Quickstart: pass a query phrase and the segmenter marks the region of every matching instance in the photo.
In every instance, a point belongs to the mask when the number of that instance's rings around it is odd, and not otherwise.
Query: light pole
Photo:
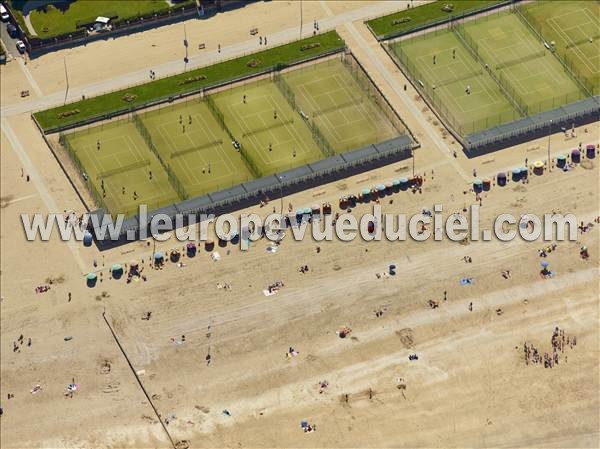
[[[66,87],[64,102],[65,105],[66,103],[68,94],[69,86],[68,76],[67,69],[66,61],[66,57],[64,57],[64,67],[65,71]]]
[[[548,155],[548,170],[550,173],[551,169],[551,164],[550,147],[551,129],[552,124],[552,120],[550,120],[549,124],[548,143],[547,149]]]
[[[303,13],[303,9],[302,0],[300,0],[300,40],[302,37],[302,27]]]
[[[282,220],[283,218],[283,176],[279,175],[277,177],[280,182],[280,212]]]
[[[414,149],[415,148],[411,149],[412,157],[412,173],[413,179],[415,176],[415,153]]]

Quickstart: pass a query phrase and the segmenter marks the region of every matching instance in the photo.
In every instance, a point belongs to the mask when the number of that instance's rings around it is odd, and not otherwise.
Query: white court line
[[[349,87],[349,83],[353,83],[361,92],[363,99],[360,108],[363,112],[363,117],[356,120],[349,120],[342,109],[333,110],[331,114],[327,113],[321,115],[316,119],[321,122],[329,133],[331,135],[341,143],[358,138],[365,140],[364,136],[370,136],[378,130],[384,131],[386,129],[394,134],[394,131],[386,119],[376,106],[371,108],[388,126],[379,128],[378,124],[367,110],[366,102],[370,100],[362,89],[348,73],[348,83],[344,82],[342,75],[336,73],[319,78],[321,80],[327,80],[331,79],[335,81],[337,89],[314,95],[310,93],[308,87],[312,84],[318,83],[318,81],[307,81],[297,83],[297,90],[306,101],[306,102],[316,113],[319,109],[319,98],[326,97],[334,105],[338,102],[333,99],[333,93],[341,92],[351,99],[353,97],[352,92],[348,92]],[[367,131],[357,135],[353,134],[347,138],[343,138],[338,130],[354,123],[360,123],[364,120],[367,120],[367,125],[370,124],[377,129],[372,132]],[[332,119],[335,113],[339,113],[346,122],[340,126],[333,125]],[[343,70],[349,70],[344,65]],[[353,107],[359,108],[356,104]],[[363,127],[365,130],[369,127]]]
[[[574,42],[569,35],[567,31],[568,29],[563,30],[558,24],[555,24],[555,18],[548,18],[546,21],[555,31],[560,36],[569,44],[574,44]],[[600,71],[589,66],[589,58],[583,52],[577,44],[570,49],[574,49],[579,59],[584,66],[592,73],[597,73]],[[568,28],[570,29],[574,28],[579,29],[583,28],[583,25],[587,25],[587,23],[591,23],[597,25],[600,29],[600,25],[591,21],[584,24],[580,24],[575,27]],[[587,9],[582,10],[578,10],[573,12],[587,11]],[[587,13],[583,13],[587,16]]]
[[[278,109],[278,118],[284,121],[295,119],[293,112],[291,117],[284,112],[286,108],[280,109],[275,101],[272,94],[253,96],[250,101],[265,101],[269,103],[270,108],[257,111],[249,115],[245,115],[238,112],[235,104],[226,104],[232,115],[236,117],[241,126],[243,132],[248,133],[252,131],[246,120],[255,116],[265,126],[267,125],[262,118],[261,115],[268,111]],[[309,155],[313,152],[305,144],[304,140],[298,135],[294,126],[289,127],[287,123],[283,126],[290,139],[282,141],[275,138],[276,136],[272,133],[272,129],[268,129],[264,132],[268,132],[276,146],[292,143],[296,150],[300,150],[307,160]],[[274,158],[262,150],[260,141],[255,134],[250,134],[246,136],[254,146],[257,154],[266,165],[271,166],[277,163],[287,163],[289,158],[283,154],[280,158]],[[286,102],[287,109],[290,109]]]
[[[62,209],[58,207],[49,192],[40,175],[6,119],[7,118],[1,117],[1,128],[25,169],[29,173],[34,185],[49,213],[59,213]],[[88,267],[80,256],[77,244],[73,239],[66,242],[66,243],[72,254],[82,274],[88,272]]]
[[[420,119],[421,123],[427,123],[423,112],[420,111],[411,100],[407,98],[394,75],[389,71],[380,59],[373,52],[373,50],[363,36],[359,33],[353,23],[345,24],[346,28],[354,38],[359,46],[392,89],[397,95],[414,117]],[[471,182],[472,177],[467,174],[452,155],[450,148],[436,133],[436,131],[430,126],[424,126],[423,130],[430,138],[438,149],[462,178],[467,182]]]
[[[206,181],[194,173],[201,168],[206,167],[209,161],[206,160],[201,150],[197,150],[188,154],[201,159],[202,163],[191,167],[186,164],[179,157],[175,162],[180,169],[187,177],[195,180],[192,186],[198,186],[206,183]],[[209,127],[201,113],[190,114],[194,119],[194,123],[200,124],[201,130],[195,129],[185,134],[193,148],[200,146],[192,139],[191,135],[194,134],[202,135],[203,132],[209,139],[199,139],[207,143],[217,141],[217,137]],[[222,143],[219,145],[221,152],[211,152],[211,154],[220,154],[220,159],[215,163],[224,167],[227,171],[224,175],[210,177],[211,182],[217,182],[221,179],[233,176],[235,172],[232,162]],[[175,142],[173,135],[165,128],[173,123],[177,124],[177,120],[166,122],[158,124],[154,124],[165,141],[168,141],[173,149],[179,152],[180,148]],[[211,171],[215,165],[211,163]],[[188,155],[183,155],[184,158]]]

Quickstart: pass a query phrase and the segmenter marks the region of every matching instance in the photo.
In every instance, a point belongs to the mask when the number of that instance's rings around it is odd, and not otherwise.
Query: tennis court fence
[[[93,181],[87,173],[76,152],[72,146],[67,136],[63,133],[59,133],[58,142],[66,152],[75,166],[80,176],[81,181],[84,183],[88,191],[99,208],[108,208],[104,200],[104,196],[98,191]]]
[[[168,180],[175,191],[181,200],[188,198],[189,196],[181,182],[175,174],[168,163],[165,162],[162,156],[156,147],[152,139],[151,133],[148,130],[142,120],[136,112],[131,115],[131,120],[140,134],[146,144],[155,156],[167,174]]]
[[[288,195],[320,185],[342,179],[398,161],[408,159],[419,146],[407,134],[388,141],[333,156],[323,160],[297,167],[268,176],[246,182],[220,191],[197,197],[148,212],[146,219],[160,213],[165,213],[173,217],[177,214],[186,215],[194,215],[197,220],[202,214],[211,214],[218,215],[231,212],[255,205],[265,197],[276,198],[281,194]],[[148,223],[141,223],[138,216],[131,216],[124,221],[119,240],[113,242],[107,235],[105,240],[95,240],[100,250],[109,249],[129,242],[127,233],[132,232],[139,239],[139,227]],[[97,222],[101,223],[106,210],[99,209],[90,213],[99,217]],[[96,230],[90,227],[90,232],[97,236]],[[94,222],[90,220],[90,226]],[[184,219],[183,225],[187,224]]]
[[[507,82],[500,72],[496,73],[489,66],[479,53],[478,45],[465,30],[463,24],[451,24],[450,27],[465,47],[480,64],[484,67],[491,77],[495,80],[501,91],[509,101],[519,112],[523,116],[527,116],[527,105],[520,95],[516,91],[511,84]]]
[[[461,141],[463,136],[495,126],[510,121],[515,120],[522,117],[520,113],[515,109],[506,110],[496,114],[491,114],[476,120],[459,120],[455,115],[447,106],[433,87],[434,83],[430,75],[422,72],[402,48],[402,46],[393,44],[389,45],[384,43],[383,48],[389,55],[403,73],[412,83],[439,118],[458,140]],[[448,32],[444,30],[441,32]]]
[[[568,51],[570,47],[568,44],[564,49],[557,49],[555,45],[551,47],[553,53],[557,59],[563,66],[565,70],[584,90],[589,97],[600,94],[600,85],[582,74],[577,65],[581,63],[580,59],[576,57],[574,51]],[[536,19],[534,15],[530,12],[530,8],[536,8],[541,7],[542,3],[533,2],[526,5],[528,7],[515,6],[513,9],[519,19],[543,42],[548,43],[546,37],[549,33],[544,29],[545,24]],[[580,42],[573,42],[570,44],[579,45],[587,42],[584,40]]]
[[[409,134],[414,141],[418,141],[389,102],[381,90],[362,65],[351,52],[347,51],[342,54],[342,61],[349,71],[355,80],[367,94],[370,100],[373,101],[399,134]]]
[[[301,114],[311,132],[313,140],[317,145],[325,157],[333,156],[334,152],[330,144],[314,120],[314,115],[312,120],[305,118],[306,116]],[[296,101],[294,91],[285,80],[280,71],[274,73],[273,79],[276,85],[292,109],[300,115],[301,111]],[[296,69],[297,70],[309,70],[310,66],[308,69],[304,68]]]
[[[202,97],[211,112],[224,131],[228,134],[232,142],[236,142],[238,146],[238,150],[247,168],[254,177],[258,177],[262,176],[262,171],[259,167],[253,160],[244,147],[243,144],[237,141],[225,121],[224,116],[214,101],[211,95],[206,95]]]

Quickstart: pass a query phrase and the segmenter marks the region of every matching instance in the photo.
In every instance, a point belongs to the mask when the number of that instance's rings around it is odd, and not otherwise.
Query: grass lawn
[[[169,6],[165,0],[77,0],[69,4],[64,12],[52,5],[48,5],[45,9],[37,9],[30,12],[30,21],[38,35],[42,39],[76,31],[78,22],[93,22],[99,16],[126,18],[149,14],[155,11],[168,9]]]
[[[343,152],[397,137],[398,133],[390,122],[355,79],[345,64],[338,59],[334,59],[301,69],[295,70],[284,75],[284,79],[294,92],[298,106],[319,128],[335,152]]]
[[[232,133],[241,144],[249,157],[263,176],[279,172],[321,159],[325,157],[313,139],[311,132],[298,113],[294,111],[273,82],[266,80],[237,87],[214,95],[214,101],[224,116],[225,122]],[[242,99],[246,94],[246,102]]]
[[[509,101],[502,93],[494,80],[471,55],[454,33],[448,30],[437,32],[392,44],[392,49],[417,80],[423,82],[423,88],[432,99],[437,109],[441,111],[458,133],[464,136],[502,123],[520,118],[518,113]],[[471,93],[467,95],[466,86],[471,87]],[[433,61],[434,55],[436,59],[435,65]]]
[[[168,181],[166,173],[154,155],[148,148],[133,123],[124,121],[96,127],[67,135],[66,137],[83,165],[90,180],[102,195],[104,185],[105,196],[104,201],[111,214],[123,213],[128,216],[137,214],[139,204],[146,204],[150,210],[178,201],[178,196]],[[135,191],[138,195],[137,199],[133,198]],[[97,148],[100,141],[100,149]]]
[[[477,45],[479,54],[488,65],[505,79],[527,107],[527,114],[531,115],[582,99],[585,95],[556,58],[519,19],[516,14],[506,11],[483,19],[467,22],[464,26],[464,31]]]
[[[204,101],[193,100],[146,113],[140,116],[162,158],[171,168],[191,197],[222,190],[247,181],[253,178],[237,150],[234,149],[226,132],[222,130]]]
[[[441,0],[395,13],[367,21],[367,23],[376,36],[384,36],[388,34],[399,34],[408,32],[416,28],[430,23],[440,21],[458,15],[467,11],[481,9],[497,3],[501,3],[505,0],[455,0],[451,1]],[[450,3],[455,6],[451,12],[443,11],[443,5]]]
[[[140,85],[43,111],[34,114],[40,125],[46,132],[58,127],[83,121],[91,118],[141,105],[150,101],[192,91],[249,74],[260,72],[280,64],[287,64],[330,51],[343,48],[345,44],[334,30],[326,33],[231,60],[179,74]],[[66,112],[72,112],[67,116],[60,115]],[[306,48],[312,44],[314,47]]]
[[[520,9],[528,20],[547,42],[554,42],[557,53],[562,58],[584,79],[587,86],[594,95],[600,94],[600,3],[592,1],[580,1],[569,1],[537,2],[526,4]]]

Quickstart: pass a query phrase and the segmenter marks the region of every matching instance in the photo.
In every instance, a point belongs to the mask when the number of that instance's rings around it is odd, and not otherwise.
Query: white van
[[[5,7],[1,4],[0,5],[0,18],[2,22],[6,22],[9,20],[9,16],[7,11]]]

